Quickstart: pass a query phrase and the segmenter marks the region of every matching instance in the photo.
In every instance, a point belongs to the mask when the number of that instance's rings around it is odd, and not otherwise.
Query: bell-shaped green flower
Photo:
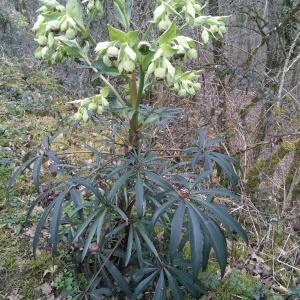
[[[196,93],[200,88],[200,84],[198,81],[199,75],[194,71],[190,71],[183,73],[179,70],[176,70],[175,82],[173,86],[173,90],[177,91],[179,96],[183,97],[184,96],[190,95],[192,96],[196,94]]]

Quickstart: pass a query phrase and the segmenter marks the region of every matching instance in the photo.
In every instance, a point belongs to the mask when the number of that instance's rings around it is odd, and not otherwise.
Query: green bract
[[[54,0],[42,0],[38,18],[33,28],[38,46],[35,52],[37,58],[53,64],[72,59],[94,73],[92,80],[101,81],[102,86],[96,95],[70,102],[79,106],[73,120],[86,122],[93,120],[92,126],[102,122],[100,130],[105,131],[102,144],[93,149],[94,137],[86,137],[85,143],[92,156],[88,160],[64,158],[55,154],[55,136],[45,138],[41,149],[32,150],[33,156],[19,168],[9,182],[9,187],[13,186],[17,175],[32,165],[32,177],[38,196],[31,207],[29,213],[42,201],[46,206],[38,222],[33,243],[34,254],[37,249],[40,235],[44,227],[49,227],[52,253],[56,255],[59,244],[69,247],[81,279],[76,290],[64,293],[73,299],[148,299],[163,300],[168,299],[183,300],[187,294],[196,299],[206,292],[198,278],[198,273],[206,270],[212,250],[223,277],[227,262],[226,236],[237,234],[247,241],[247,236],[244,230],[221,203],[223,198],[236,198],[236,194],[226,188],[238,188],[237,163],[228,156],[215,150],[214,145],[221,142],[221,138],[207,140],[202,129],[194,133],[188,147],[177,151],[184,154],[179,163],[165,155],[163,146],[157,143],[156,136],[163,132],[166,124],[174,126],[180,117],[180,109],[161,106],[164,94],[160,96],[154,108],[148,100],[154,98],[151,92],[160,84],[180,97],[194,96],[200,88],[199,71],[188,70],[184,63],[197,58],[196,39],[186,36],[183,30],[188,26],[200,26],[202,43],[208,46],[211,39],[220,38],[225,32],[224,17],[203,16],[203,7],[195,0],[160,0],[144,32],[131,29],[131,1],[113,0],[116,27],[108,25],[108,41],[101,41],[88,29],[94,19],[103,15],[103,8],[99,0],[67,0],[66,7]],[[226,187],[217,187],[210,185],[220,173],[229,178]],[[41,176],[50,166],[55,169],[53,182],[49,183],[49,176]],[[40,183],[46,177],[47,182],[42,191]],[[231,234],[225,236],[224,230]],[[66,210],[74,212],[66,214]]]

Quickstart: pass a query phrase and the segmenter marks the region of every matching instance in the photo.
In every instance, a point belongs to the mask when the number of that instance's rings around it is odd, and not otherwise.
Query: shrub
[[[184,155],[191,158],[177,162],[163,156],[164,148],[157,152],[157,146],[150,133],[167,122],[176,122],[180,110],[166,107],[152,107],[144,101],[149,90],[160,84],[182,96],[194,95],[200,87],[198,81],[199,71],[183,70],[185,63],[197,57],[196,41],[184,35],[184,28],[199,26],[202,31],[202,44],[207,45],[211,39],[220,38],[225,31],[224,17],[203,16],[204,7],[191,0],[161,1],[154,11],[152,19],[144,32],[131,29],[130,17],[132,13],[129,5],[122,0],[114,0],[114,15],[121,28],[107,25],[109,40],[97,43],[84,20],[91,24],[94,19],[104,14],[100,1],[83,1],[87,6],[87,12],[82,11],[83,6],[76,0],[67,0],[66,8],[54,0],[42,0],[43,6],[38,10],[40,14],[33,28],[38,46],[35,56],[50,63],[60,63],[71,58],[96,73],[94,78],[102,79],[103,85],[97,95],[71,102],[80,105],[74,119],[78,122],[95,121],[109,115],[113,123],[114,136],[118,136],[118,144],[113,137],[106,144],[106,151],[89,147],[96,159],[85,166],[72,166],[56,155],[52,149],[55,137],[45,139],[43,146],[35,151],[33,156],[16,171],[9,183],[9,187],[13,186],[16,176],[32,165],[33,181],[39,195],[29,211],[31,213],[35,205],[47,199],[48,204],[37,225],[32,249],[36,252],[41,231],[50,219],[50,241],[54,255],[60,242],[64,242],[70,249],[81,270],[86,276],[88,284],[72,295],[76,299],[96,299],[113,296],[119,299],[135,299],[139,297],[158,299],[182,299],[186,291],[195,298],[206,292],[196,277],[207,267],[210,254],[213,249],[223,276],[227,261],[227,248],[224,230],[238,234],[246,241],[247,235],[241,226],[216,199],[220,197],[237,197],[234,193],[222,187],[212,187],[210,183],[215,166],[227,175],[233,187],[237,186],[237,177],[234,166],[235,162],[228,156],[213,150],[222,138],[207,140],[201,128],[198,139],[191,147],[181,150]],[[46,191],[41,192],[40,178],[42,167],[46,162],[57,175]],[[190,254],[186,257],[187,246]]]

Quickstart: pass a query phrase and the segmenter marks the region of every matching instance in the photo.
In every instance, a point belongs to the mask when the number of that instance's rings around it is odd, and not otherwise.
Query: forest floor
[[[76,288],[78,279],[74,271],[67,251],[61,250],[56,258],[52,258],[47,243],[48,231],[43,231],[43,242],[37,256],[33,258],[31,246],[37,216],[44,210],[41,205],[30,218],[26,218],[26,212],[36,194],[26,173],[16,182],[7,199],[6,194],[7,182],[14,168],[19,165],[30,150],[42,142],[44,136],[51,135],[61,128],[70,128],[70,118],[73,109],[65,103],[69,100],[63,86],[51,71],[38,70],[24,61],[12,64],[9,59],[1,58],[0,63],[0,248],[0,299],[16,300],[55,299],[61,291]],[[243,199],[243,203],[232,205],[232,209],[249,231],[250,239],[249,248],[237,240],[229,244],[230,254],[229,263],[224,279],[220,280],[217,264],[212,260],[208,271],[200,275],[202,281],[211,290],[203,299],[260,299],[297,299],[300,295],[300,291],[292,288],[296,284],[295,279],[300,273],[299,267],[286,263],[285,256],[294,253],[299,235],[291,230],[284,220],[270,220],[272,214],[265,207],[254,204],[248,199]],[[82,150],[82,141],[91,134],[98,136],[88,124],[63,137],[61,151],[70,153]]]

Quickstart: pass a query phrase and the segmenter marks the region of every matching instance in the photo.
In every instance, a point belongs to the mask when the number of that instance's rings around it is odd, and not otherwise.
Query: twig
[[[289,64],[289,62],[290,60],[297,43],[300,36],[300,31],[299,31],[289,50],[287,58],[286,58],[283,70],[279,88],[278,93],[278,98],[277,105],[279,108],[282,104],[282,95],[285,79],[285,77],[288,72],[290,68],[295,62],[295,59],[292,63],[290,67]],[[296,57],[296,62],[299,58],[300,56],[300,54]]]

